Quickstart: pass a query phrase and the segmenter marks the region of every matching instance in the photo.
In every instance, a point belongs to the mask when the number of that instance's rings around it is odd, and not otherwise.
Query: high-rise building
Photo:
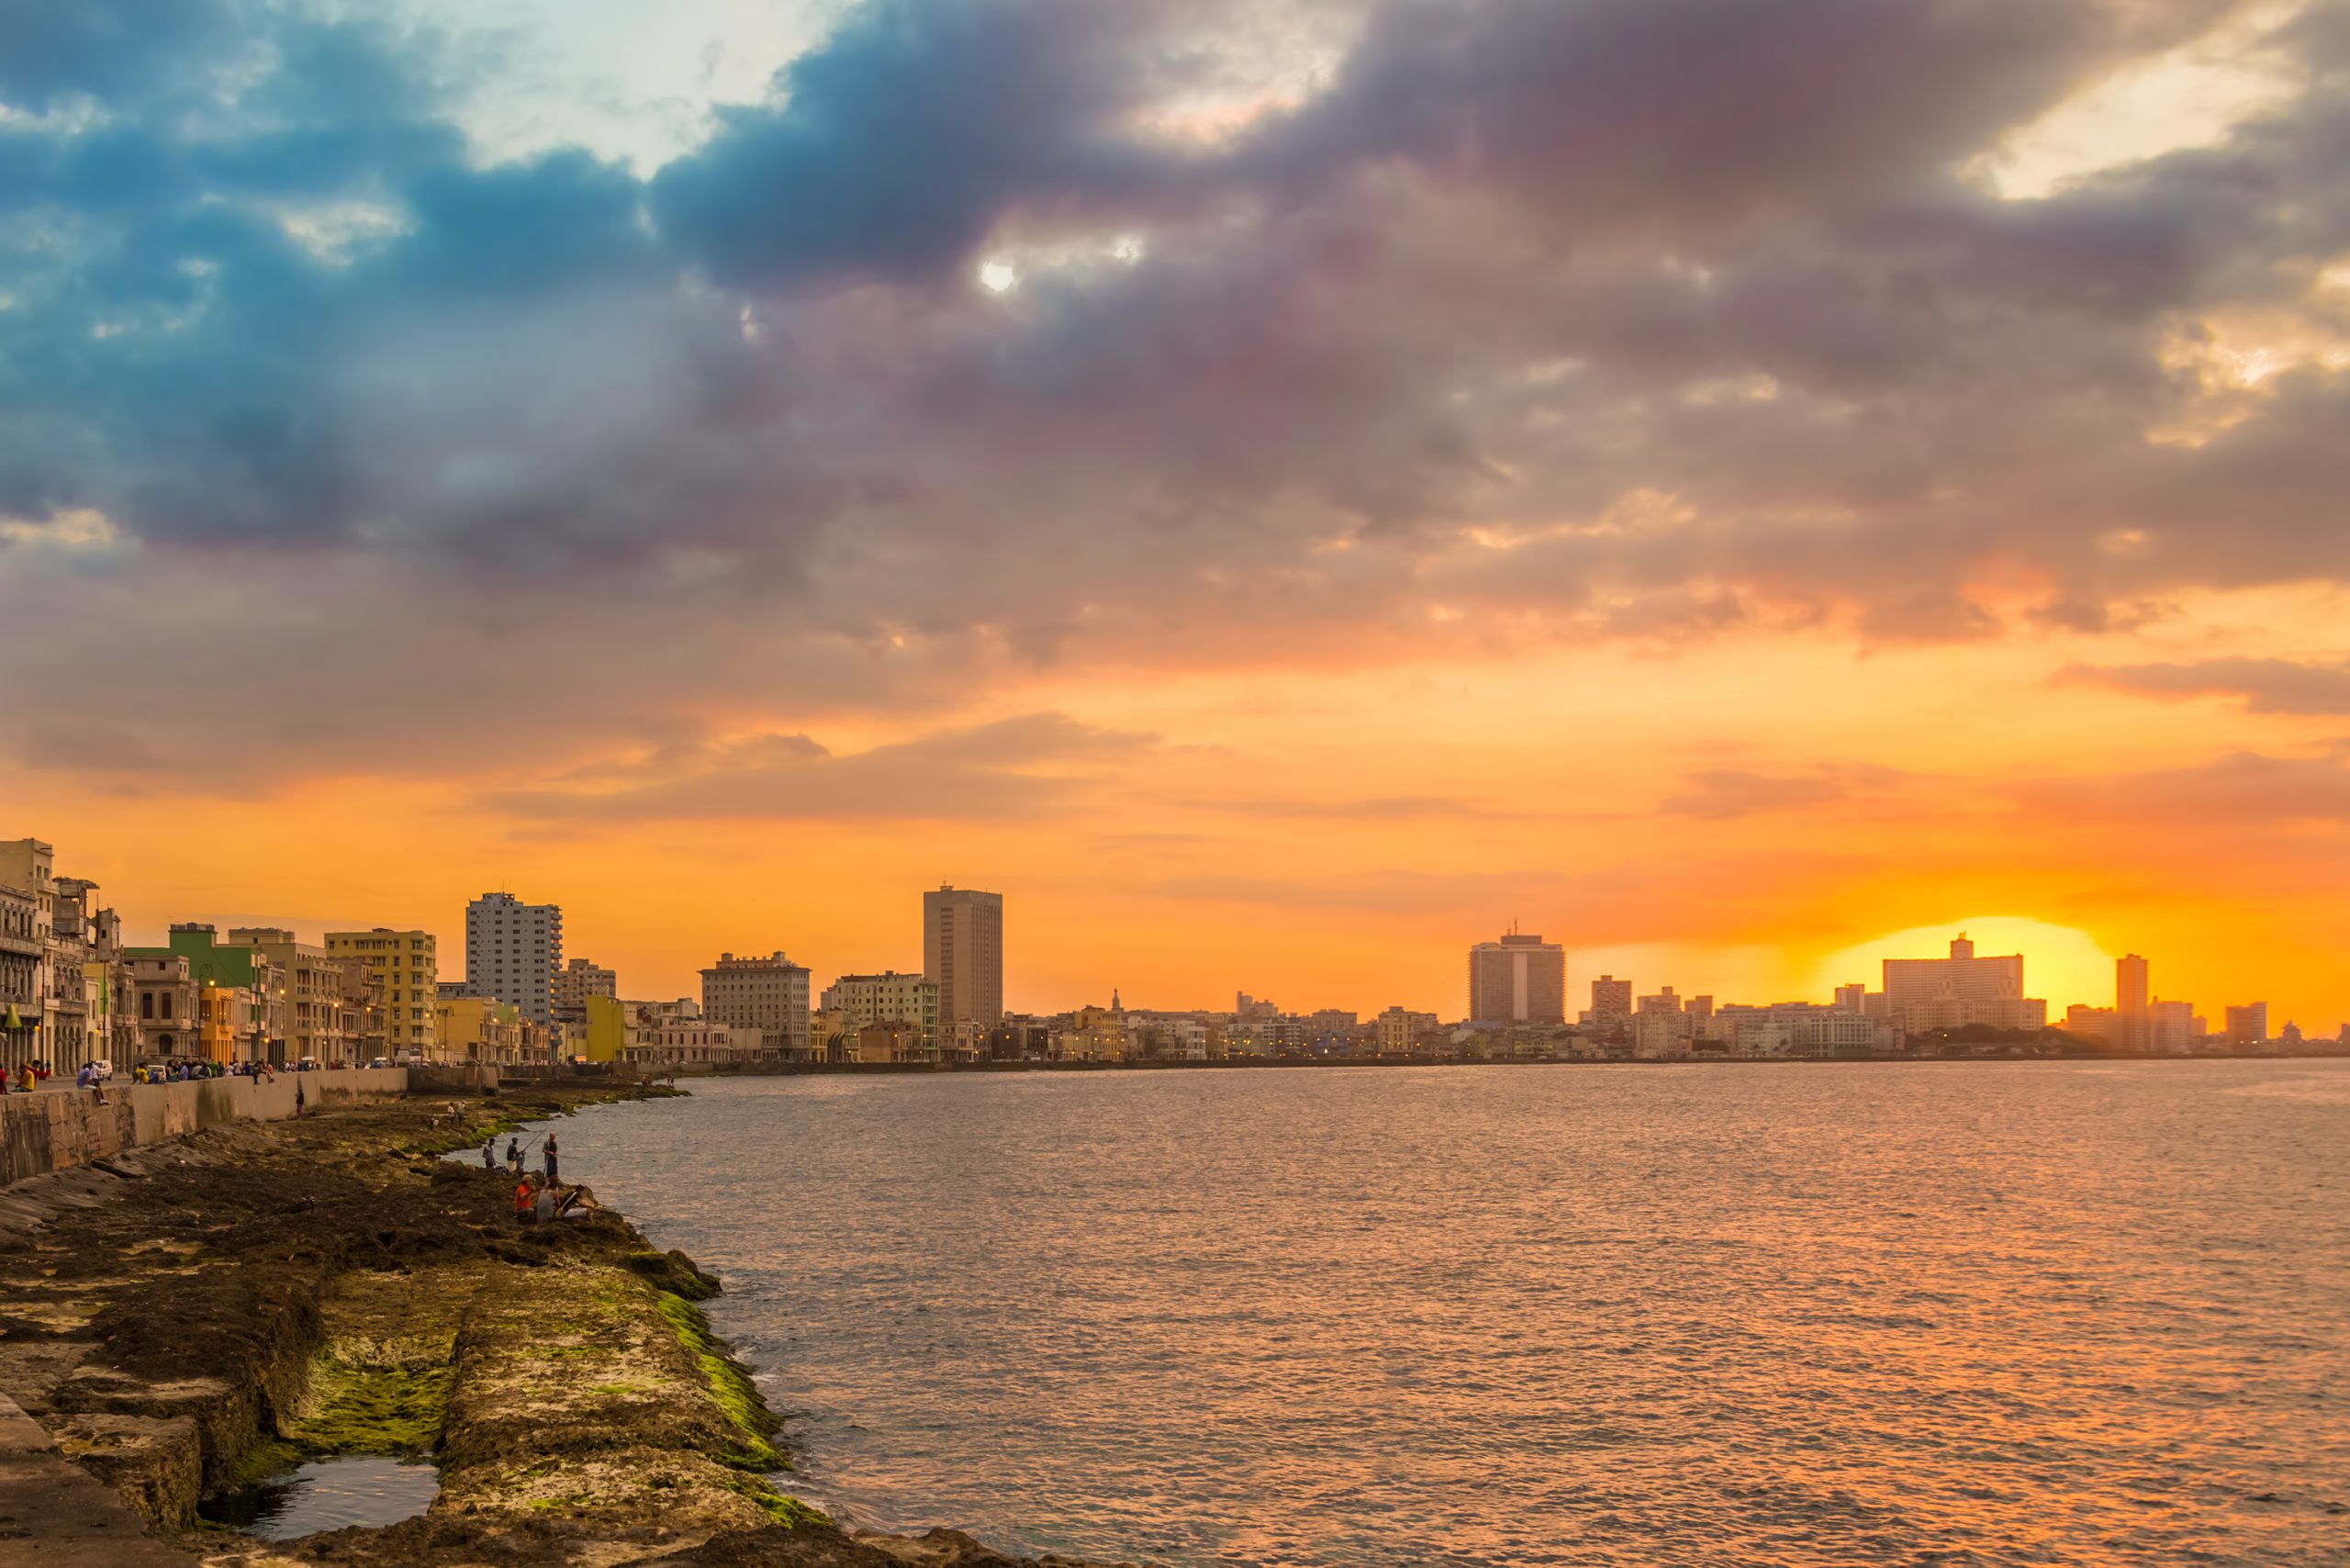
[[[806,1060],[811,1046],[810,971],[778,951],[763,958],[722,953],[715,965],[701,971],[702,991],[701,1013],[708,1023],[731,1030],[733,1042],[755,1050],[778,1052],[787,1060]]]
[[[1866,987],[1864,982],[1856,982],[1835,987],[1833,1006],[1841,1011],[1861,1014],[1866,1012]]]
[[[483,894],[467,906],[465,991],[476,998],[492,998],[514,1004],[529,1021],[546,1027],[554,1021],[555,978],[563,967],[562,913],[559,904],[525,904],[507,891]]]
[[[2148,1048],[2149,964],[2145,958],[2132,953],[2116,960],[2116,1037],[2110,1042],[2120,1049],[2141,1051]]]
[[[585,1027],[588,997],[617,999],[617,971],[598,965],[586,958],[576,958],[569,960],[554,980],[555,1014],[562,1022]]]
[[[2039,1029],[2046,1024],[2046,1002],[2023,996],[2023,956],[1976,957],[1973,942],[1962,934],[1952,941],[1947,958],[1888,959],[1882,961],[1887,1015],[1897,1028],[1912,1034],[1980,1025],[2001,1029]]]
[[[2268,1037],[2267,1003],[2261,1002],[2241,1006],[2231,1005],[2224,1008],[2225,1037],[2230,1045],[2251,1045],[2264,1043]]]
[[[1539,935],[1512,933],[1494,942],[1478,943],[1469,950],[1468,1019],[1473,1023],[1563,1024],[1565,960],[1562,946],[1544,942]]]
[[[938,987],[941,1033],[957,1039],[974,1026],[980,1036],[1002,1021],[1003,1014],[1002,958],[1002,895],[944,885],[939,890],[923,893],[923,975]]]
[[[359,961],[366,971],[356,1035],[369,1042],[380,1036],[385,1051],[396,1058],[411,1056],[431,1059],[439,1054],[435,1007],[438,996],[437,938],[424,930],[377,927],[365,931],[329,932],[323,938],[330,958]],[[370,1018],[363,1009],[372,1005],[381,1012]]]
[[[1592,1001],[1587,1021],[1592,1027],[1604,1033],[1611,1032],[1624,1025],[1633,1013],[1632,982],[1628,980],[1618,980],[1611,975],[1603,975],[1592,982],[1591,991]]]

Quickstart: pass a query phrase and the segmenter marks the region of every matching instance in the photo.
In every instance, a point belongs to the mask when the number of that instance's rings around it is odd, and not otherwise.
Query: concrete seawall
[[[339,1070],[280,1074],[268,1081],[237,1077],[178,1083],[138,1085],[118,1081],[107,1087],[103,1106],[87,1091],[54,1090],[0,1097],[0,1188],[38,1174],[87,1164],[131,1149],[237,1121],[275,1121],[295,1115],[297,1085],[307,1109],[357,1100],[397,1096],[408,1091],[406,1069]]]

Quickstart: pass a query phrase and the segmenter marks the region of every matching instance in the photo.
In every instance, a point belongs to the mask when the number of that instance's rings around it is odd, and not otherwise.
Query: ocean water
[[[800,1455],[789,1488],[863,1526],[956,1525],[1001,1546],[1195,1565],[2070,1563],[2346,1563],[2350,1550],[2350,1062],[1337,1069],[746,1080],[696,1085],[693,1100],[599,1108],[561,1124],[565,1172],[726,1278],[711,1316],[750,1361]]]

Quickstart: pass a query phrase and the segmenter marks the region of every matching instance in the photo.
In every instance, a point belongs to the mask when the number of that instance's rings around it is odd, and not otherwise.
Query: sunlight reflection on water
[[[788,1486],[864,1524],[963,1527],[999,1545],[1201,1564],[2344,1562],[2350,1532],[2350,1427],[2342,1411],[2350,1278],[2349,1062],[1740,1067],[1401,1070],[753,1080],[700,1086],[694,1100],[595,1109],[564,1126],[565,1170],[727,1279],[711,1315],[757,1369],[801,1456]]]

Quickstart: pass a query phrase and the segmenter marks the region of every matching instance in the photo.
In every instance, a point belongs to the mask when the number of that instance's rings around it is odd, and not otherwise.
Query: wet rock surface
[[[948,1530],[919,1538],[848,1535],[777,1488],[778,1424],[699,1313],[721,1283],[681,1253],[655,1251],[618,1215],[600,1210],[535,1227],[513,1223],[509,1178],[436,1158],[512,1123],[568,1110],[592,1096],[543,1091],[482,1101],[421,1100],[343,1108],[298,1123],[227,1128],[119,1160],[118,1170],[19,1183],[0,1213],[0,1388],[50,1433],[64,1456],[108,1484],[157,1535],[214,1564],[451,1565],[785,1563],[1010,1568],[1024,1563]],[[199,1521],[197,1497],[328,1454],[429,1456],[442,1484],[427,1513],[386,1528],[341,1529],[271,1545]]]

